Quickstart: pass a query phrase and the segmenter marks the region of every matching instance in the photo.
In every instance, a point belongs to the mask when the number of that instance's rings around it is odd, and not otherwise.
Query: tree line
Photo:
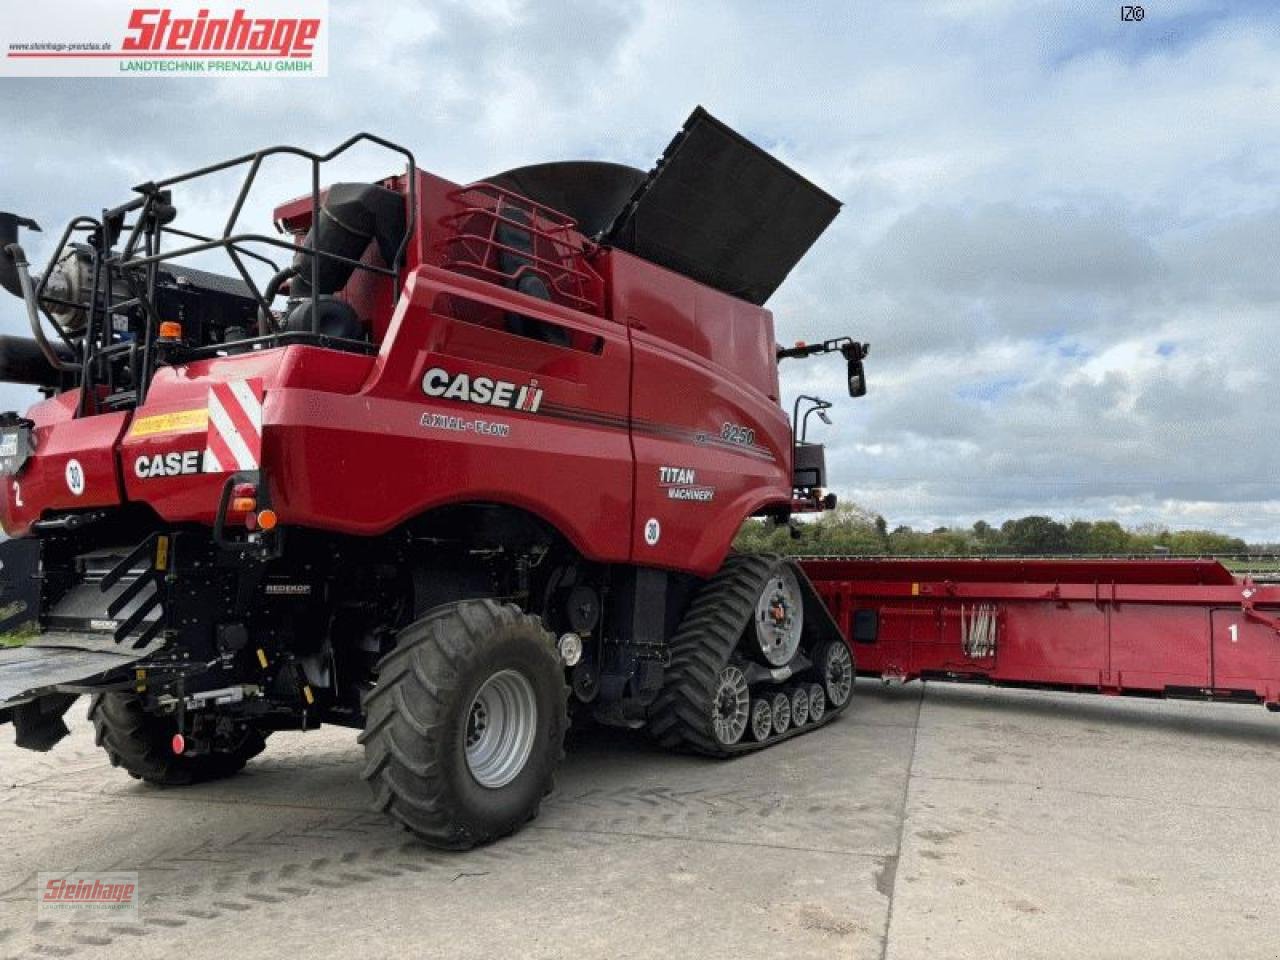
[[[997,526],[981,520],[966,528],[939,527],[928,532],[901,525],[890,528],[884,517],[853,504],[843,504],[835,509],[787,527],[766,520],[750,519],[740,531],[734,545],[741,551],[817,555],[901,555],[905,556],[990,555],[1125,555],[1136,554],[1209,555],[1242,554],[1252,550],[1245,540],[1208,530],[1172,530],[1152,524],[1128,528],[1115,521],[1056,520],[1036,514],[1006,521]]]

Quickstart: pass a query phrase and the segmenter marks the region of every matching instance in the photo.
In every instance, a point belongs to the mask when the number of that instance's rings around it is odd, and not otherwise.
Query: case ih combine
[[[464,188],[418,170],[409,151],[363,134],[323,157],[283,146],[137,188],[135,200],[68,225],[44,273],[32,278],[16,235],[32,221],[0,213],[0,283],[26,302],[33,339],[0,338],[0,377],[39,386],[48,397],[25,414],[0,416],[0,461],[7,564],[38,547],[39,635],[24,648],[0,650],[0,722],[14,722],[18,746],[48,750],[67,732],[62,716],[85,693],[100,746],[132,776],[169,786],[235,774],[274,731],[336,724],[360,729],[376,804],[425,840],[462,848],[508,833],[535,814],[558,765],[571,710],[609,724],[649,728],[661,743],[723,757],[775,743],[825,724],[848,706],[855,668],[888,679],[936,678],[1265,703],[1280,702],[1280,587],[1254,584],[1209,561],[781,560],[728,554],[741,521],[828,508],[822,447],[807,443],[799,399],[790,425],[779,403],[778,360],[839,351],[847,361],[851,394],[863,394],[865,345],[847,339],[778,350],[765,301],[838,211],[832,199],[698,109],[650,174],[606,163],[557,163],[517,169]],[[281,153],[305,159],[313,192],[276,209],[277,235],[238,232],[238,217],[263,160]],[[242,166],[247,175],[221,235],[202,237],[177,225],[182,187],[199,177]],[[407,169],[378,183],[321,185],[323,163],[362,141],[399,153]],[[228,256],[237,276],[208,274],[178,261],[218,250]]]
[[[605,723],[648,728],[663,744],[728,756],[818,728],[847,707],[854,673],[849,647],[799,566],[775,558],[727,556],[743,519],[824,506],[821,448],[798,446],[779,400],[778,359],[837,351],[847,359],[851,393],[862,394],[864,346],[848,339],[779,351],[765,301],[835,215],[839,203],[698,109],[650,173],[603,163],[527,166],[463,187],[418,170],[409,150],[364,134],[324,156],[282,146],[142,186],[127,204],[70,222],[43,273],[32,277],[17,235],[31,220],[0,216],[0,283],[25,302],[33,338],[2,341],[4,378],[42,387],[46,400],[0,420],[5,531],[39,541],[39,636],[22,649],[0,651],[0,719],[14,722],[19,746],[48,750],[67,730],[61,717],[78,694],[89,694],[98,741],[113,762],[142,780],[174,786],[236,773],[274,731],[337,724],[358,728],[377,805],[430,843],[461,848],[508,833],[534,815],[561,758],[569,705]],[[264,160],[283,153],[310,164],[311,194],[276,208],[277,235],[239,231],[240,210]],[[246,174],[222,234],[205,237],[181,226],[182,191],[200,177],[238,167]],[[405,171],[377,183],[322,184],[323,164],[360,142],[397,153]],[[221,251],[236,276],[205,273],[181,260]]]

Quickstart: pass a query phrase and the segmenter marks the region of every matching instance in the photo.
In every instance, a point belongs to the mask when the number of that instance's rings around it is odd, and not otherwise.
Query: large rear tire
[[[105,750],[113,766],[121,767],[132,777],[160,786],[182,786],[230,777],[242,770],[249,760],[261,753],[265,747],[265,736],[257,730],[246,728],[235,748],[191,756],[173,754],[172,739],[178,731],[176,718],[146,713],[139,697],[128,693],[111,692],[95,695],[91,702],[89,716],[94,726],[97,744]]]
[[[475,599],[438,607],[401,631],[394,650],[379,663],[377,686],[364,697],[366,727],[360,738],[367,758],[363,776],[374,792],[374,805],[428,843],[446,849],[464,849],[505,836],[535,817],[563,757],[569,692],[551,634],[534,618],[512,605]]]

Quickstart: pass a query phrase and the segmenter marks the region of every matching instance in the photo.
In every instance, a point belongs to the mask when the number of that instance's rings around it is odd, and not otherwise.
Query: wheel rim
[[[793,725],[798,727],[804,725],[809,717],[809,700],[807,692],[802,686],[793,691],[791,698],[791,715]]]
[[[516,670],[506,669],[493,674],[481,687],[475,696],[468,714],[465,745],[466,762],[472,776],[480,786],[492,789],[503,787],[515,779],[524,768],[532,751],[537,725],[537,704],[532,685],[524,675]]]
[[[791,725],[791,713],[790,698],[784,693],[778,693],[773,698],[771,711],[774,731],[779,734],[785,733]]]
[[[745,732],[748,721],[750,695],[746,677],[738,667],[731,665],[722,670],[712,706],[712,717],[715,736],[721,744],[732,745],[738,742]]]
[[[853,680],[853,672],[851,656],[846,646],[842,643],[830,643],[823,657],[823,676],[828,702],[832,707],[841,707],[850,696]]]
[[[825,714],[826,700],[825,692],[820,684],[811,684],[808,690],[809,706],[809,717],[811,722],[816,723],[820,722]]]
[[[758,644],[765,659],[772,667],[784,666],[793,659],[799,646],[803,625],[803,608],[798,582],[793,571],[784,566],[766,582],[758,599],[755,612],[755,627]]]
[[[751,712],[751,720],[752,734],[756,741],[762,742],[768,738],[772,730],[772,710],[768,701],[764,699],[757,699],[752,703]]]

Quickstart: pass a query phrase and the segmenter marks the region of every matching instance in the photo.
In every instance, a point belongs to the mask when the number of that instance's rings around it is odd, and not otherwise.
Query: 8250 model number
[[[735,424],[727,422],[722,427],[720,439],[740,446],[753,446],[755,442],[755,430]]]

